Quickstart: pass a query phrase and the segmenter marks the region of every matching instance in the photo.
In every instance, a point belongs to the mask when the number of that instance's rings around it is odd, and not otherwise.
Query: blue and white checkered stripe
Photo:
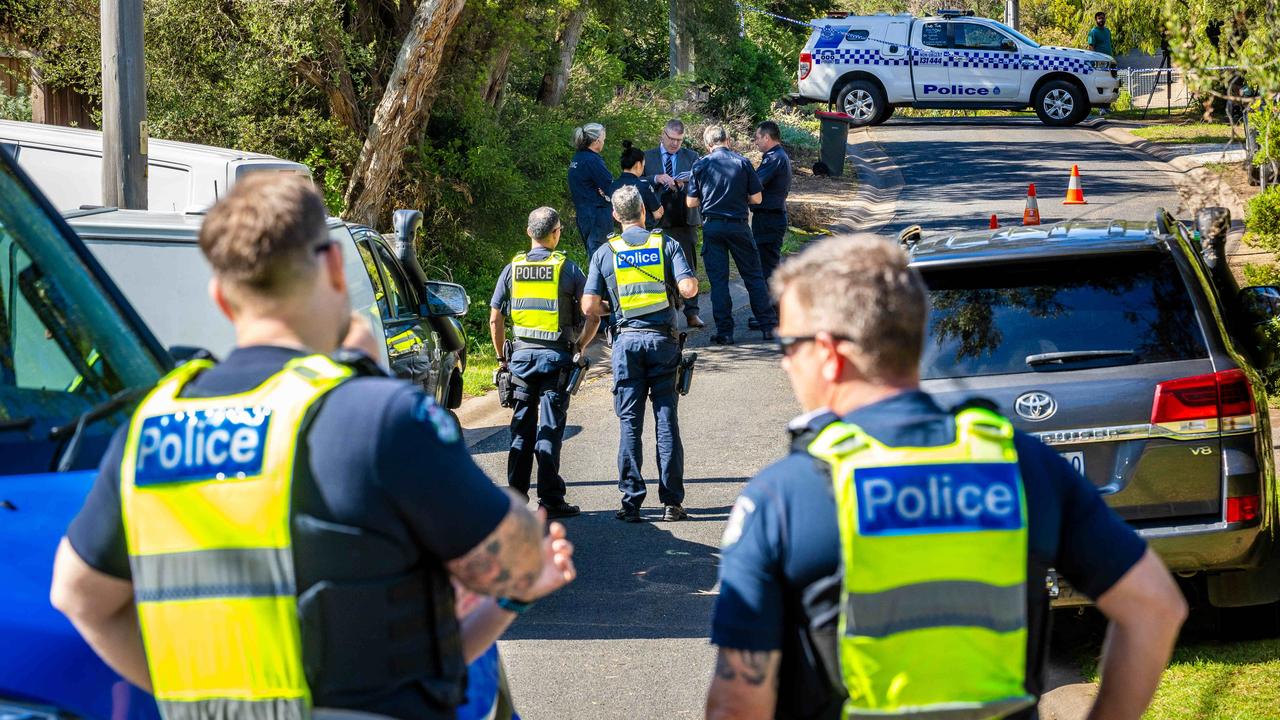
[[[873,65],[880,66],[904,66],[908,65],[907,57],[885,57],[878,49],[816,49],[811,53],[815,64]]]
[[[938,57],[940,61],[927,63],[934,66],[989,69],[1023,69],[1031,71],[1064,71],[1087,76],[1094,71],[1089,61],[1074,58],[1040,55],[1026,55],[998,52],[930,49],[924,51],[913,47],[912,56],[918,58],[923,54],[933,57]],[[890,66],[907,66],[909,61],[904,57],[886,57],[877,49],[848,49],[814,48],[812,52],[813,62],[819,64]],[[942,56],[952,57],[959,56],[964,59],[958,61],[950,59],[942,60]]]

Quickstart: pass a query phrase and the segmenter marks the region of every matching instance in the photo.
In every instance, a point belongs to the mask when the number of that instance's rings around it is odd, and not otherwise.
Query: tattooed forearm
[[[539,521],[521,502],[513,498],[511,509],[491,535],[464,556],[449,562],[448,567],[451,573],[469,589],[486,595],[521,597],[536,581],[542,569],[541,544],[541,530]]]
[[[777,681],[776,672],[772,672],[771,651],[751,651],[722,648],[718,653],[716,663],[716,676],[720,679],[728,681],[739,679],[752,686],[759,686],[771,679],[775,685]]]

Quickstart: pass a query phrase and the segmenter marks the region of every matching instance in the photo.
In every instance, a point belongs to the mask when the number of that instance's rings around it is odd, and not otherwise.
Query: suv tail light
[[[802,80],[806,79],[812,70],[812,53],[805,52],[800,54],[799,65],[799,79]]]
[[[1259,519],[1260,499],[1258,495],[1249,495],[1237,497],[1228,497],[1226,505],[1226,522],[1230,523],[1247,522]]]
[[[1176,432],[1193,432],[1252,429],[1256,424],[1253,417],[1256,410],[1252,391],[1244,371],[1233,369],[1209,374],[1170,380],[1157,384],[1151,414],[1151,423],[1165,426]]]

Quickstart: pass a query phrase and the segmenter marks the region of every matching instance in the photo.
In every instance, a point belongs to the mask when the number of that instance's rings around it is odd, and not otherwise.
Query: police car
[[[973,16],[972,11],[941,11],[933,17],[917,18],[905,15],[833,16],[812,21],[813,30],[799,57],[799,100],[832,104],[852,118],[852,126],[878,125],[888,119],[896,107],[959,109],[1033,109],[1044,123],[1055,126],[1075,125],[1087,116],[1091,107],[1107,107],[1118,98],[1119,85],[1114,58],[1103,53],[1042,45],[997,21]]]

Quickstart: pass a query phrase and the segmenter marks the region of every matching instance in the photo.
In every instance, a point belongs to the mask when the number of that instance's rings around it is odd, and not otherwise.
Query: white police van
[[[814,28],[799,58],[799,94],[801,101],[831,103],[852,117],[854,127],[884,123],[896,107],[960,109],[1033,109],[1045,124],[1057,126],[1075,125],[1087,116],[1091,107],[1107,107],[1118,98],[1119,88],[1115,59],[1105,54],[1077,49],[1043,46],[997,21],[973,16],[972,11],[941,11],[934,17],[916,18],[906,15],[842,16],[837,13],[811,22]]]

